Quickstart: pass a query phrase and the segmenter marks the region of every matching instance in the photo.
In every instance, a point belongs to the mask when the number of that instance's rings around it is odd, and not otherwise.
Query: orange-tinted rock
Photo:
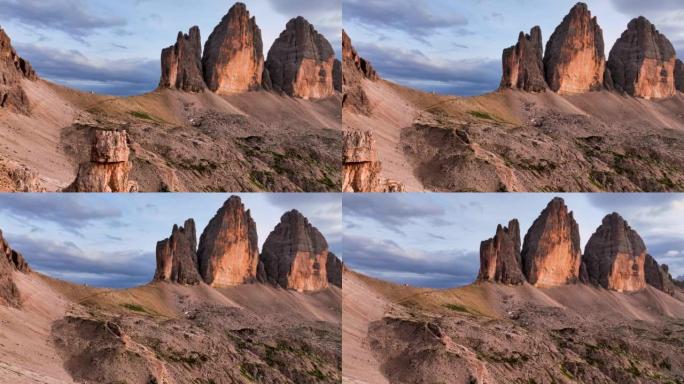
[[[608,64],[616,90],[624,92],[632,96],[650,99],[667,97],[675,95],[675,51],[670,41],[663,35],[643,16],[630,21],[627,29],[616,42],[610,53]]]
[[[593,18],[585,3],[577,3],[554,32],[547,43],[544,58],[544,67],[546,82],[553,91],[565,94],[575,94],[602,89],[606,64],[604,49],[603,33],[595,17]]]
[[[126,131],[100,130],[93,130],[92,133],[93,136],[91,140],[91,161],[98,163],[110,163],[127,162],[130,155],[130,151],[128,143],[128,136]]]
[[[197,253],[200,273],[203,279],[207,284],[217,287],[225,287],[254,282],[256,278],[259,255],[256,225],[252,218],[249,210],[245,210],[240,198],[232,195],[225,203],[211,220],[201,235]]]
[[[21,296],[19,291],[14,282],[13,275],[13,271],[19,271],[25,273],[31,272],[30,268],[20,253],[10,248],[3,236],[2,231],[0,231],[0,305],[5,305],[15,307],[21,307]]]
[[[283,215],[280,222],[270,234],[263,246],[261,257],[268,282],[286,289],[290,289],[302,292],[310,292],[322,290],[329,286],[327,272],[328,252],[328,245],[322,234],[298,211],[294,210]]]
[[[636,291],[642,289],[646,286],[645,273],[645,266],[647,257],[646,248],[641,238],[620,215],[614,213],[605,217],[599,227],[589,240],[585,248],[585,252],[583,256],[583,267],[586,271],[587,282],[605,288],[621,292]]]
[[[229,94],[256,90],[261,87],[264,68],[263,46],[261,31],[257,25],[254,17],[250,18],[250,14],[245,4],[236,2],[209,37],[205,45],[202,61],[205,82],[209,89],[220,94]]]
[[[343,54],[342,67],[343,93],[343,108],[351,110],[357,113],[366,114],[370,114],[370,103],[366,94],[362,86],[362,81],[364,78],[374,81],[378,79],[377,73],[369,62],[361,57],[359,55],[352,45],[350,37],[343,30],[342,41],[343,44],[342,49]]]
[[[521,89],[531,92],[539,92],[544,91],[547,87],[544,75],[542,38],[540,27],[535,26],[528,35],[520,32],[517,44],[504,50],[502,58],[503,64],[503,74],[500,88],[510,88]]]
[[[478,281],[491,281],[515,285],[521,285],[526,281],[521,268],[521,245],[519,224],[517,220],[512,220],[507,227],[498,226],[494,237],[482,242],[480,248],[480,269],[478,277]]]
[[[379,77],[376,71],[370,62],[360,56],[353,46],[351,39],[343,29],[342,36],[343,62],[344,70],[344,76],[352,77],[356,74],[359,74],[363,77],[373,81],[378,80]]]
[[[578,225],[562,199],[554,198],[534,222],[525,236],[521,255],[524,274],[530,284],[541,287],[550,287],[573,283],[578,280],[581,260],[581,250]]]
[[[363,132],[354,130],[356,131],[345,131],[343,135],[344,150],[343,155],[343,192],[404,192],[404,187],[401,183],[380,178],[381,164],[377,159],[375,143],[372,132],[368,131]]]
[[[6,109],[17,113],[26,114],[30,113],[30,103],[26,94],[22,87],[22,79],[36,80],[37,77],[30,63],[18,56],[11,43],[10,39],[2,28],[0,28],[0,109]]]
[[[326,270],[328,281],[331,284],[340,288],[342,288],[342,276],[344,265],[342,261],[333,253],[329,251],[326,264]]]
[[[168,281],[181,284],[192,285],[200,284],[201,280],[198,270],[198,266],[196,250],[197,245],[196,236],[196,232],[194,220],[190,219],[185,222],[183,227],[174,226],[170,237],[157,243],[156,252],[157,267],[154,278],[157,281]]]
[[[195,26],[190,29],[189,34],[184,34],[179,31],[176,44],[163,50],[161,56],[161,78],[159,86],[162,88],[171,88],[191,92],[199,92],[206,88],[203,76],[201,57],[202,49],[200,32],[199,27]]]
[[[335,60],[334,50],[326,38],[315,30],[314,26],[301,16],[287,22],[286,28],[276,40],[269,51],[266,63],[273,89],[291,96],[309,99],[325,98],[334,95],[333,69]]]
[[[681,60],[677,59],[675,62],[675,70],[674,74],[675,80],[675,89],[681,92],[684,92],[684,64]]]

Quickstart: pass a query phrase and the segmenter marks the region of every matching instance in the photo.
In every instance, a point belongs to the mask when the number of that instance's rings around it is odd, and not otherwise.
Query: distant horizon
[[[528,33],[536,25],[541,26],[544,49],[553,32],[577,0],[562,0],[551,2],[540,0],[523,0],[516,2],[497,0],[468,0],[458,3],[447,0],[400,0],[393,2],[358,0],[343,0],[343,25],[360,55],[371,62],[382,78],[410,88],[442,94],[462,96],[475,96],[492,92],[498,89],[502,73],[501,57],[503,50],[515,44],[520,32]],[[684,15],[684,4],[668,0],[656,0],[646,3],[636,0],[586,0],[592,16],[596,16],[603,31],[606,60],[614,43],[625,30],[629,21],[639,16],[645,16],[672,42],[677,52],[684,54],[684,25],[678,22]]]

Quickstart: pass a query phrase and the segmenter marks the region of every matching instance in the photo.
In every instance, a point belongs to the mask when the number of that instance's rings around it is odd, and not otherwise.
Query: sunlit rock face
[[[22,303],[20,291],[14,282],[13,273],[17,271],[24,273],[28,273],[32,271],[21,254],[11,248],[3,236],[2,231],[0,231],[0,305],[20,308]]]
[[[482,242],[480,248],[480,271],[478,277],[478,281],[492,281],[506,284],[519,285],[526,281],[521,269],[521,245],[519,224],[517,220],[513,220],[509,222],[508,227],[498,226],[494,237]]]
[[[547,43],[544,58],[544,65],[546,82],[553,91],[563,94],[577,94],[602,89],[606,64],[604,49],[603,33],[595,17],[592,17],[587,5],[583,3],[577,3],[554,32]]]
[[[250,18],[250,14],[244,3],[236,3],[222,20],[209,37],[205,45],[202,61],[205,82],[209,89],[219,94],[228,94],[244,92],[261,88],[264,69],[263,44],[260,30],[254,17]]]
[[[323,235],[299,212],[294,210],[283,215],[280,222],[270,234],[264,244],[261,256],[267,281],[282,288],[305,292],[313,292],[325,289],[329,286],[327,272],[328,252],[328,245]]]
[[[162,71],[159,87],[177,89],[189,92],[199,92],[206,88],[203,77],[203,73],[201,59],[201,51],[202,53],[200,30],[195,26],[190,29],[189,34],[184,34],[179,31],[176,44],[163,50],[161,56],[161,71]]]
[[[18,56],[12,45],[9,37],[1,27],[0,29],[0,110],[8,110],[12,112],[23,114],[29,114],[31,108],[29,100],[22,86],[22,79],[34,80],[38,79],[35,73],[29,62]]]
[[[374,192],[379,188],[380,182],[380,172],[381,166],[377,159],[375,143],[372,132],[350,131],[344,133],[343,174],[343,192]]]
[[[193,285],[199,284],[201,280],[198,270],[198,264],[196,251],[197,245],[195,224],[193,219],[188,219],[181,228],[174,224],[170,238],[157,242],[156,253],[157,266],[154,278],[155,281],[167,281],[180,284]]]
[[[621,292],[638,291],[646,287],[645,266],[647,259],[646,248],[641,238],[620,215],[614,213],[605,217],[599,227],[589,240],[585,248],[585,252],[583,256],[583,267],[586,271],[587,282],[605,288]]]
[[[663,35],[643,16],[632,20],[612,49],[609,56],[608,67],[611,73],[615,89],[636,97],[640,97],[648,99],[669,97],[674,95],[676,91],[675,69],[676,65],[676,53],[670,41]]]
[[[258,242],[256,227],[249,210],[246,211],[239,197],[233,195],[218,211],[208,224],[201,236],[197,253],[200,273],[204,281],[208,284],[215,287],[227,287],[255,281],[259,259]]]
[[[362,86],[362,80],[365,79],[375,81],[379,79],[377,73],[370,62],[361,57],[353,47],[351,39],[343,29],[342,36],[342,48],[343,58],[342,62],[343,102],[343,108],[352,112],[367,115],[371,113],[371,107],[369,99]]]
[[[554,198],[534,222],[525,236],[521,256],[522,260],[523,272],[530,284],[540,287],[550,287],[568,284],[578,281],[581,258],[581,250],[578,224],[562,199]]]
[[[500,88],[509,88],[520,89],[531,92],[539,92],[544,91],[547,87],[544,75],[544,70],[542,57],[543,51],[542,40],[542,36],[540,27],[536,26],[527,35],[521,32],[516,45],[504,50],[502,59],[503,63],[503,74]]]
[[[301,16],[288,21],[285,29],[276,40],[269,51],[266,64],[273,89],[294,97],[298,97],[306,99],[316,99],[328,97],[334,95],[334,67],[335,63],[334,50],[326,38],[315,30],[314,26]]]

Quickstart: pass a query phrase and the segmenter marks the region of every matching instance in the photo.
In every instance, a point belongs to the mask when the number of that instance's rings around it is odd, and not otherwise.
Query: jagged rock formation
[[[333,67],[335,59],[333,48],[325,37],[317,32],[313,26],[304,17],[297,17],[287,23],[286,28],[276,40],[269,51],[266,63],[273,89],[291,96],[307,99],[323,98],[334,95]]]
[[[232,286],[255,281],[259,259],[258,241],[256,225],[252,218],[249,210],[246,211],[239,197],[231,196],[211,220],[201,235],[197,254],[200,274],[207,284],[217,287]]]
[[[617,41],[610,52],[608,64],[612,77],[615,89],[636,97],[651,98],[662,98],[671,96],[675,94],[675,51],[669,40],[663,35],[643,16],[630,21],[626,30]]]
[[[342,33],[343,55],[343,64],[345,67],[344,76],[354,76],[355,74],[359,74],[365,78],[374,81],[380,78],[371,63],[360,56],[353,46],[351,39],[344,29]]]
[[[525,236],[521,255],[524,274],[530,284],[542,287],[551,287],[576,282],[578,278],[581,261],[581,250],[579,232],[579,228],[573,216],[561,198],[554,198],[535,221]]]
[[[280,222],[270,234],[263,246],[261,257],[264,267],[265,276],[268,282],[286,289],[290,289],[305,292],[319,291],[329,286],[327,274],[328,244],[323,236],[300,212],[293,210],[283,215]]]
[[[159,86],[162,88],[172,88],[190,92],[200,92],[206,88],[203,76],[201,57],[202,52],[201,39],[199,27],[195,26],[190,29],[189,34],[178,33],[176,44],[163,50],[161,56],[161,78]]]
[[[343,59],[342,63],[343,97],[343,107],[365,115],[370,114],[370,103],[361,83],[363,78],[373,81],[378,80],[378,76],[375,70],[369,62],[361,57],[359,55],[352,45],[352,41],[343,29],[342,44]]]
[[[503,75],[500,87],[521,89],[531,92],[539,92],[544,91],[547,87],[544,75],[543,55],[542,36],[540,26],[535,26],[527,35],[522,32],[520,32],[517,44],[504,50],[502,59],[503,63]]]
[[[342,261],[333,253],[329,251],[326,264],[326,270],[328,281],[331,284],[340,288],[342,288],[342,275],[344,266]]]
[[[674,295],[675,291],[675,286],[669,273],[669,267],[666,265],[659,265],[655,259],[650,254],[646,254],[644,265],[644,276],[646,284],[648,284],[658,289],[671,295]]]
[[[609,289],[621,292],[636,291],[644,288],[646,284],[645,273],[645,266],[647,257],[646,248],[641,238],[618,213],[614,213],[605,217],[597,230],[591,237],[585,248],[585,252],[583,256],[583,280],[589,283]]]
[[[606,65],[603,36],[602,30],[598,24],[596,17],[592,17],[587,5],[583,3],[577,3],[556,29],[547,43],[544,58],[544,65],[546,82],[553,91],[561,93],[580,93],[602,89]]]
[[[196,230],[194,220],[189,219],[185,222],[183,227],[174,226],[170,237],[157,243],[156,250],[156,255],[157,267],[154,278],[155,281],[168,281],[181,284],[192,285],[200,284],[201,280],[198,271]]]
[[[213,31],[206,42],[202,59],[202,64],[205,82],[209,89],[219,94],[228,94],[256,90],[261,87],[264,70],[263,44],[260,30],[256,23],[255,17],[250,18],[250,14],[244,3],[235,3]]]
[[[30,273],[31,269],[21,254],[11,248],[3,236],[2,231],[0,231],[0,305],[5,305],[17,308],[21,306],[21,298],[19,290],[15,284],[12,275],[14,270],[24,273]]]
[[[129,161],[130,150],[128,143],[128,136],[126,131],[92,129],[91,134],[91,155],[90,162],[80,165],[75,182],[65,189],[65,192],[134,192],[138,189],[136,183],[129,181],[129,175],[132,167]]]
[[[507,284],[518,285],[522,284],[526,281],[521,269],[521,251],[520,230],[518,220],[512,220],[507,227],[498,226],[494,237],[482,242],[480,248],[480,269],[478,277],[478,281],[493,281]]]
[[[335,91],[342,92],[343,88],[342,64],[339,60],[335,59],[333,65],[333,83]]]
[[[30,114],[30,103],[27,96],[22,87],[22,79],[35,80],[37,79],[35,72],[29,62],[18,56],[11,43],[11,40],[2,28],[0,28],[0,110],[5,109],[17,113],[26,114]]]
[[[404,188],[402,184],[389,180],[384,180],[380,178],[381,164],[377,159],[375,144],[372,132],[368,131],[363,132],[359,131],[344,131],[343,178],[343,192],[403,192]]]
[[[679,92],[684,92],[684,63],[680,59],[676,59],[674,72],[675,86],[676,90],[681,91]]]

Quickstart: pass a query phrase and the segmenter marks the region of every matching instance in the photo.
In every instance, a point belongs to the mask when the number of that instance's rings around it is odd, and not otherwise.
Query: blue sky
[[[178,194],[133,194],[129,195],[83,194],[0,194],[0,228],[11,246],[23,254],[33,269],[53,277],[77,283],[86,283],[93,286],[121,288],[145,284],[152,279],[156,264],[155,249],[157,241],[169,237],[174,224],[182,225],[188,218],[195,218],[198,239],[206,225],[230,195],[224,194]],[[256,222],[260,247],[277,224],[284,213],[292,209],[299,209],[326,238],[332,251],[342,258],[341,240],[342,234],[341,197],[337,194],[238,194]]]
[[[138,94],[156,89],[160,74],[160,54],[162,49],[175,43],[178,31],[187,32],[192,25],[200,26],[203,43],[234,2],[222,0],[117,0],[0,0],[0,26],[6,30],[19,54],[28,59],[43,78],[83,90],[120,95]],[[290,18],[300,15],[305,17],[326,36],[337,51],[341,45],[341,0],[244,0],[262,31],[265,55]]]
[[[460,194],[343,195],[344,249],[345,261],[349,267],[368,275],[399,283],[438,288],[458,286],[468,284],[475,280],[479,267],[479,252],[480,242],[494,236],[498,224],[507,225],[511,219],[517,218],[521,225],[521,240],[533,222],[554,196],[562,196],[580,226],[581,243],[583,248],[604,217],[611,212],[619,212],[642,237],[649,251],[658,261],[669,265],[674,277],[684,275],[684,195],[679,194]]]
[[[576,1],[572,0],[403,0],[343,0],[343,24],[360,54],[371,61],[382,77],[412,87],[446,94],[471,95],[484,93],[498,88],[501,74],[501,56],[503,49],[515,44],[520,31],[528,32],[535,25],[541,25],[544,44]],[[684,2],[677,0],[585,0],[603,30],[607,57],[611,48],[631,19],[640,15],[647,16],[670,40],[684,56]]]

